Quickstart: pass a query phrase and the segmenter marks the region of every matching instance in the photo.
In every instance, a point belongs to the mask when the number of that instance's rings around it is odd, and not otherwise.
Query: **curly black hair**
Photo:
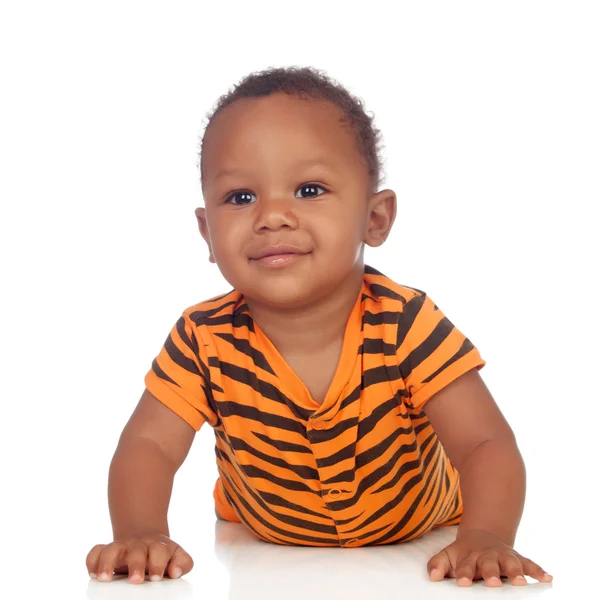
[[[207,129],[216,115],[229,105],[241,98],[255,98],[281,92],[305,99],[310,98],[327,100],[339,107],[344,112],[344,121],[348,121],[355,132],[358,146],[367,163],[372,191],[376,191],[382,182],[382,160],[380,154],[381,132],[373,126],[374,115],[367,115],[363,107],[363,101],[349,92],[343,86],[320,70],[313,67],[293,67],[271,67],[264,70],[251,73],[243,78],[233,89],[219,98],[214,108],[205,117],[207,123],[199,143],[199,164],[201,182],[203,177],[202,150]]]

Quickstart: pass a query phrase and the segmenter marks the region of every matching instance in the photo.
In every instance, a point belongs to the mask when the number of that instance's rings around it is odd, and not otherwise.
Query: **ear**
[[[212,248],[207,224],[206,215],[206,208],[200,207],[195,209],[195,214],[197,218],[198,222],[199,230],[203,238],[207,244],[209,251],[209,261],[215,264],[215,260],[212,252]]]
[[[391,189],[385,189],[373,195],[369,200],[369,209],[367,228],[365,235],[364,242],[373,248],[382,245],[387,238],[390,232],[396,216],[396,195]]]

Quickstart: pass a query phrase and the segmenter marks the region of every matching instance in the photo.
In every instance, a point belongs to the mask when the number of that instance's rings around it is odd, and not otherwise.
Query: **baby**
[[[241,523],[264,542],[286,545],[354,547],[412,541],[437,527],[459,524],[456,540],[431,558],[426,567],[432,582],[448,577],[467,587],[475,578],[497,587],[505,576],[513,585],[526,585],[524,574],[545,582],[553,580],[540,566],[512,549],[525,498],[525,468],[513,434],[478,372],[486,364],[476,347],[459,331],[425,292],[393,281],[364,262],[364,246],[379,247],[388,237],[396,215],[396,196],[390,189],[380,190],[379,133],[357,97],[314,68],[273,68],[246,76],[230,93],[220,98],[202,138],[200,168],[205,207],[195,209],[200,231],[208,247],[209,257],[234,289],[185,309],[177,320],[145,377],[145,390],[121,436],[110,469],[108,491],[114,542],[94,546],[86,558],[90,576],[108,582],[114,573],[127,573],[132,583],[180,576],[192,570],[193,559],[170,537],[167,514],[175,474],[187,456],[196,431],[206,422],[215,430],[218,477],[213,493],[217,518]]]

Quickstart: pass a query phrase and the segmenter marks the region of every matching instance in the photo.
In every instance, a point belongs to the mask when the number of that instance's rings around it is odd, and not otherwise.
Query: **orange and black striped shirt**
[[[232,514],[260,538],[271,543],[318,546],[358,546],[411,540],[438,526],[457,524],[463,511],[458,472],[450,462],[422,408],[427,399],[473,367],[481,370],[485,363],[476,347],[453,325],[425,292],[395,282],[366,264],[361,289],[347,323],[340,361],[323,404],[316,403],[303,383],[251,317],[243,295],[236,290],[189,307],[176,322],[145,378],[146,389],[198,431],[205,422],[214,428],[220,491]]]

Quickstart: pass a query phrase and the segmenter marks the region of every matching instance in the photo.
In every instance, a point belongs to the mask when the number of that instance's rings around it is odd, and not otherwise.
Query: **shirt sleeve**
[[[456,328],[426,293],[422,292],[411,299],[406,303],[399,319],[396,348],[399,370],[410,396],[404,400],[409,407],[420,408],[435,394],[454,380],[473,368],[481,369],[486,363],[482,358],[478,350],[464,334]]]
[[[204,345],[198,342],[194,324],[185,313],[184,313],[173,326],[161,349],[144,378],[145,385],[149,392],[184,420],[197,432],[206,420],[213,426],[217,421],[217,417],[208,400],[211,395],[209,382],[208,359]]]

